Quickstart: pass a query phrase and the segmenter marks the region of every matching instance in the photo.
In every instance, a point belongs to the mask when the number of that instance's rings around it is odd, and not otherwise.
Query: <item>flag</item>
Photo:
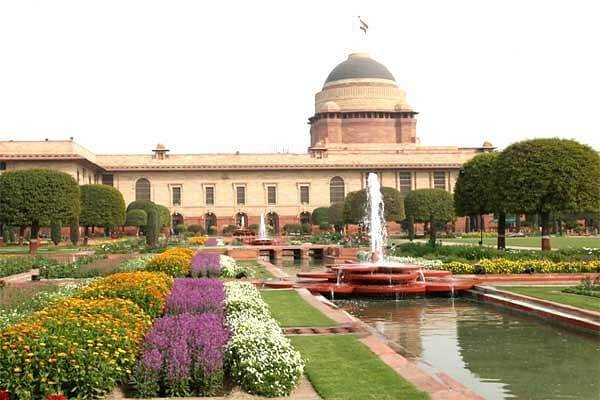
[[[368,28],[368,24],[363,20],[362,20],[360,16],[358,17],[360,24],[360,28],[366,35]]]

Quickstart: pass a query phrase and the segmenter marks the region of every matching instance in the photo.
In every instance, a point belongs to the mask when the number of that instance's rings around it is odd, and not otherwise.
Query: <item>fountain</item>
[[[260,221],[258,233],[258,237],[252,240],[251,243],[253,245],[272,245],[274,242],[274,240],[268,236],[268,235],[265,222],[264,213],[261,213],[260,217]]]
[[[422,294],[430,292],[454,293],[470,289],[476,282],[472,280],[459,280],[453,279],[449,271],[427,270],[420,266],[386,261],[384,251],[387,240],[387,234],[384,215],[384,202],[378,175],[374,173],[369,173],[367,181],[367,204],[365,226],[368,230],[370,242],[370,262],[362,263],[349,263],[330,266],[326,272],[303,272],[297,273],[297,278],[311,278],[309,282],[299,282],[297,286],[304,287],[313,292],[328,294],[332,297],[336,294],[377,296],[381,295]]]

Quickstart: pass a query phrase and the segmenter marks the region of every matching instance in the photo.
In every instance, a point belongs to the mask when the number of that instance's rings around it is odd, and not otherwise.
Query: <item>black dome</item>
[[[363,54],[356,54],[350,54],[348,59],[336,66],[327,77],[325,84],[335,81],[347,79],[362,79],[366,78],[385,79],[395,81],[394,77],[384,65]]]

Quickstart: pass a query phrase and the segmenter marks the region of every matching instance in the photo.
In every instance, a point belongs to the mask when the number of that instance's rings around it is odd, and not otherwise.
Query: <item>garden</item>
[[[234,387],[239,387],[248,393],[271,397],[289,395],[303,374],[304,362],[271,315],[270,310],[252,283],[237,279],[242,271],[251,275],[250,266],[239,266],[231,257],[183,248],[174,248],[155,255],[144,255],[122,261],[116,271],[105,276],[73,280],[51,280],[39,282],[40,288],[16,300],[6,293],[12,286],[2,288],[0,348],[0,393],[3,399],[93,398],[111,391],[120,384],[128,395],[139,397],[209,395],[224,395]]]

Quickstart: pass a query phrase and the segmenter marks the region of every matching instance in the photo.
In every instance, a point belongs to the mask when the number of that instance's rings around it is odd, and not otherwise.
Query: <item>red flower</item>
[[[49,395],[47,398],[47,400],[67,400],[67,397],[65,395],[61,394],[56,394],[52,395]]]
[[[10,393],[8,391],[4,390],[0,390],[0,400],[10,400]]]

